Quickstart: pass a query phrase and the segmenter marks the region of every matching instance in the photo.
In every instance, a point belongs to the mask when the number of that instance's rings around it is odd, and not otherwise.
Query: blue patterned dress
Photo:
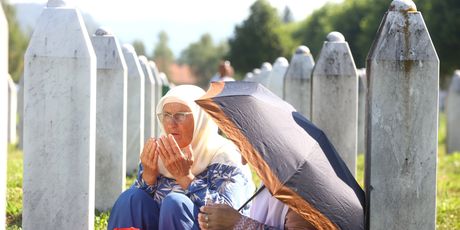
[[[135,181],[132,187],[120,195],[113,208],[109,220],[108,229],[124,228],[145,229],[199,229],[197,218],[199,212],[199,208],[207,202],[218,203],[225,203],[237,209],[252,195],[255,189],[249,167],[230,161],[220,159],[213,162],[202,172],[196,176],[187,189],[185,190],[173,179],[161,175],[157,177],[157,181],[152,185],[148,186],[142,178],[143,169],[140,163],[136,181]],[[248,204],[242,212],[244,214],[248,214],[250,206]]]
[[[150,194],[158,205],[160,205],[164,198],[171,192],[176,192],[185,194],[187,196],[199,207],[204,205],[206,199],[211,199],[211,202],[216,203],[225,203],[235,208],[239,208],[254,192],[254,186],[252,182],[250,171],[247,166],[237,167],[219,163],[213,163],[207,167],[207,169],[198,175],[196,175],[194,180],[192,181],[187,190],[183,190],[181,186],[173,179],[160,175],[155,183],[149,187],[142,178],[142,164],[139,165],[139,172],[136,180],[133,186],[140,189],[144,190]],[[245,207],[245,211],[249,209],[249,207]]]

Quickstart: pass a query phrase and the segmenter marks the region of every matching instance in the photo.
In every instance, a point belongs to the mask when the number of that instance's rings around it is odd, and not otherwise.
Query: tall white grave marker
[[[137,169],[139,161],[139,157],[144,145],[144,110],[145,102],[144,104],[145,96],[145,76],[135,50],[133,46],[129,44],[124,44],[122,49],[128,70],[128,86],[127,109],[127,141],[126,164],[126,170],[127,174],[132,174]]]
[[[98,28],[91,39],[97,58],[97,95],[96,134],[96,192],[95,196],[96,202],[96,209],[102,211],[106,211],[110,209],[118,197],[123,191],[125,186],[126,170],[126,147],[127,83],[127,67],[119,43],[115,36],[103,28]]]
[[[438,97],[439,75],[439,60],[420,12],[418,12],[414,3],[409,0],[393,0],[380,25],[367,59],[368,101],[366,124],[366,152],[365,175],[367,220],[369,229],[406,229],[410,230],[429,229],[435,229],[436,217],[436,170],[438,139]]]
[[[312,97],[312,122],[324,131],[349,169],[352,174],[356,176],[357,142],[357,121],[358,99],[358,79],[355,64],[349,47],[342,34],[338,32],[331,32],[324,43],[313,72]]]
[[[295,107],[299,113],[300,113],[310,120],[311,116],[311,111],[312,83],[311,78],[312,73],[315,63],[308,47],[304,46],[299,46],[293,56],[290,64],[285,76],[284,93],[284,99],[289,103]]]
[[[96,94],[96,56],[82,18],[78,10],[67,7],[63,1],[50,0],[39,18],[25,55],[24,92],[24,165],[23,190],[23,214],[22,225],[23,229],[93,229],[94,223],[95,160]]]

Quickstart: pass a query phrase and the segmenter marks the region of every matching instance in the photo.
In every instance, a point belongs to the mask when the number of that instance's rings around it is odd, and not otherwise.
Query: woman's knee
[[[127,205],[132,206],[130,205],[154,203],[153,199],[148,193],[143,190],[133,187],[128,189],[121,194],[117,200],[118,201],[114,204],[120,203],[124,205],[123,206]]]
[[[181,193],[173,192],[171,192],[163,199],[162,204],[162,209],[172,210],[183,209],[185,204],[187,206],[191,204],[192,202],[189,197]]]

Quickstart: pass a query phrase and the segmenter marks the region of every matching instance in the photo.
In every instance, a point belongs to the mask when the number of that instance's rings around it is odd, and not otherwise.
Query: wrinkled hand
[[[159,174],[158,167],[158,162],[159,152],[157,142],[158,141],[153,138],[149,138],[146,142],[145,144],[142,152],[140,158],[143,168],[142,179],[149,185],[151,185],[155,183],[157,178]]]
[[[200,208],[201,213],[198,214],[198,220],[200,228],[206,230],[232,229],[237,224],[241,217],[241,215],[238,211],[227,205],[223,204],[214,204],[212,205],[207,205]]]
[[[159,141],[159,154],[167,170],[171,173],[174,178],[182,188],[187,189],[194,177],[191,171],[191,169],[193,162],[193,153],[190,145],[185,148],[183,153],[181,149],[180,149],[173,136],[170,134],[167,136],[162,136]]]

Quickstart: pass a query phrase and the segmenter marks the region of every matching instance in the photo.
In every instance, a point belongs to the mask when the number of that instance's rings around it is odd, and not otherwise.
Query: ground
[[[447,155],[445,152],[445,117],[441,113],[440,120],[439,135],[438,158],[437,189],[437,218],[436,229],[443,230],[460,229],[460,152]],[[18,150],[15,145],[10,145],[8,149],[8,168],[7,191],[7,230],[21,229],[22,216],[22,172],[23,168],[22,159],[22,151]],[[95,224],[95,229],[98,230],[106,229],[109,213],[105,212],[101,213],[96,211]],[[358,166],[357,179],[360,185],[364,187],[363,179],[364,169],[364,154],[358,155]],[[128,187],[133,183],[134,177],[127,177],[126,187]],[[254,181],[259,185],[259,179],[254,173]]]

